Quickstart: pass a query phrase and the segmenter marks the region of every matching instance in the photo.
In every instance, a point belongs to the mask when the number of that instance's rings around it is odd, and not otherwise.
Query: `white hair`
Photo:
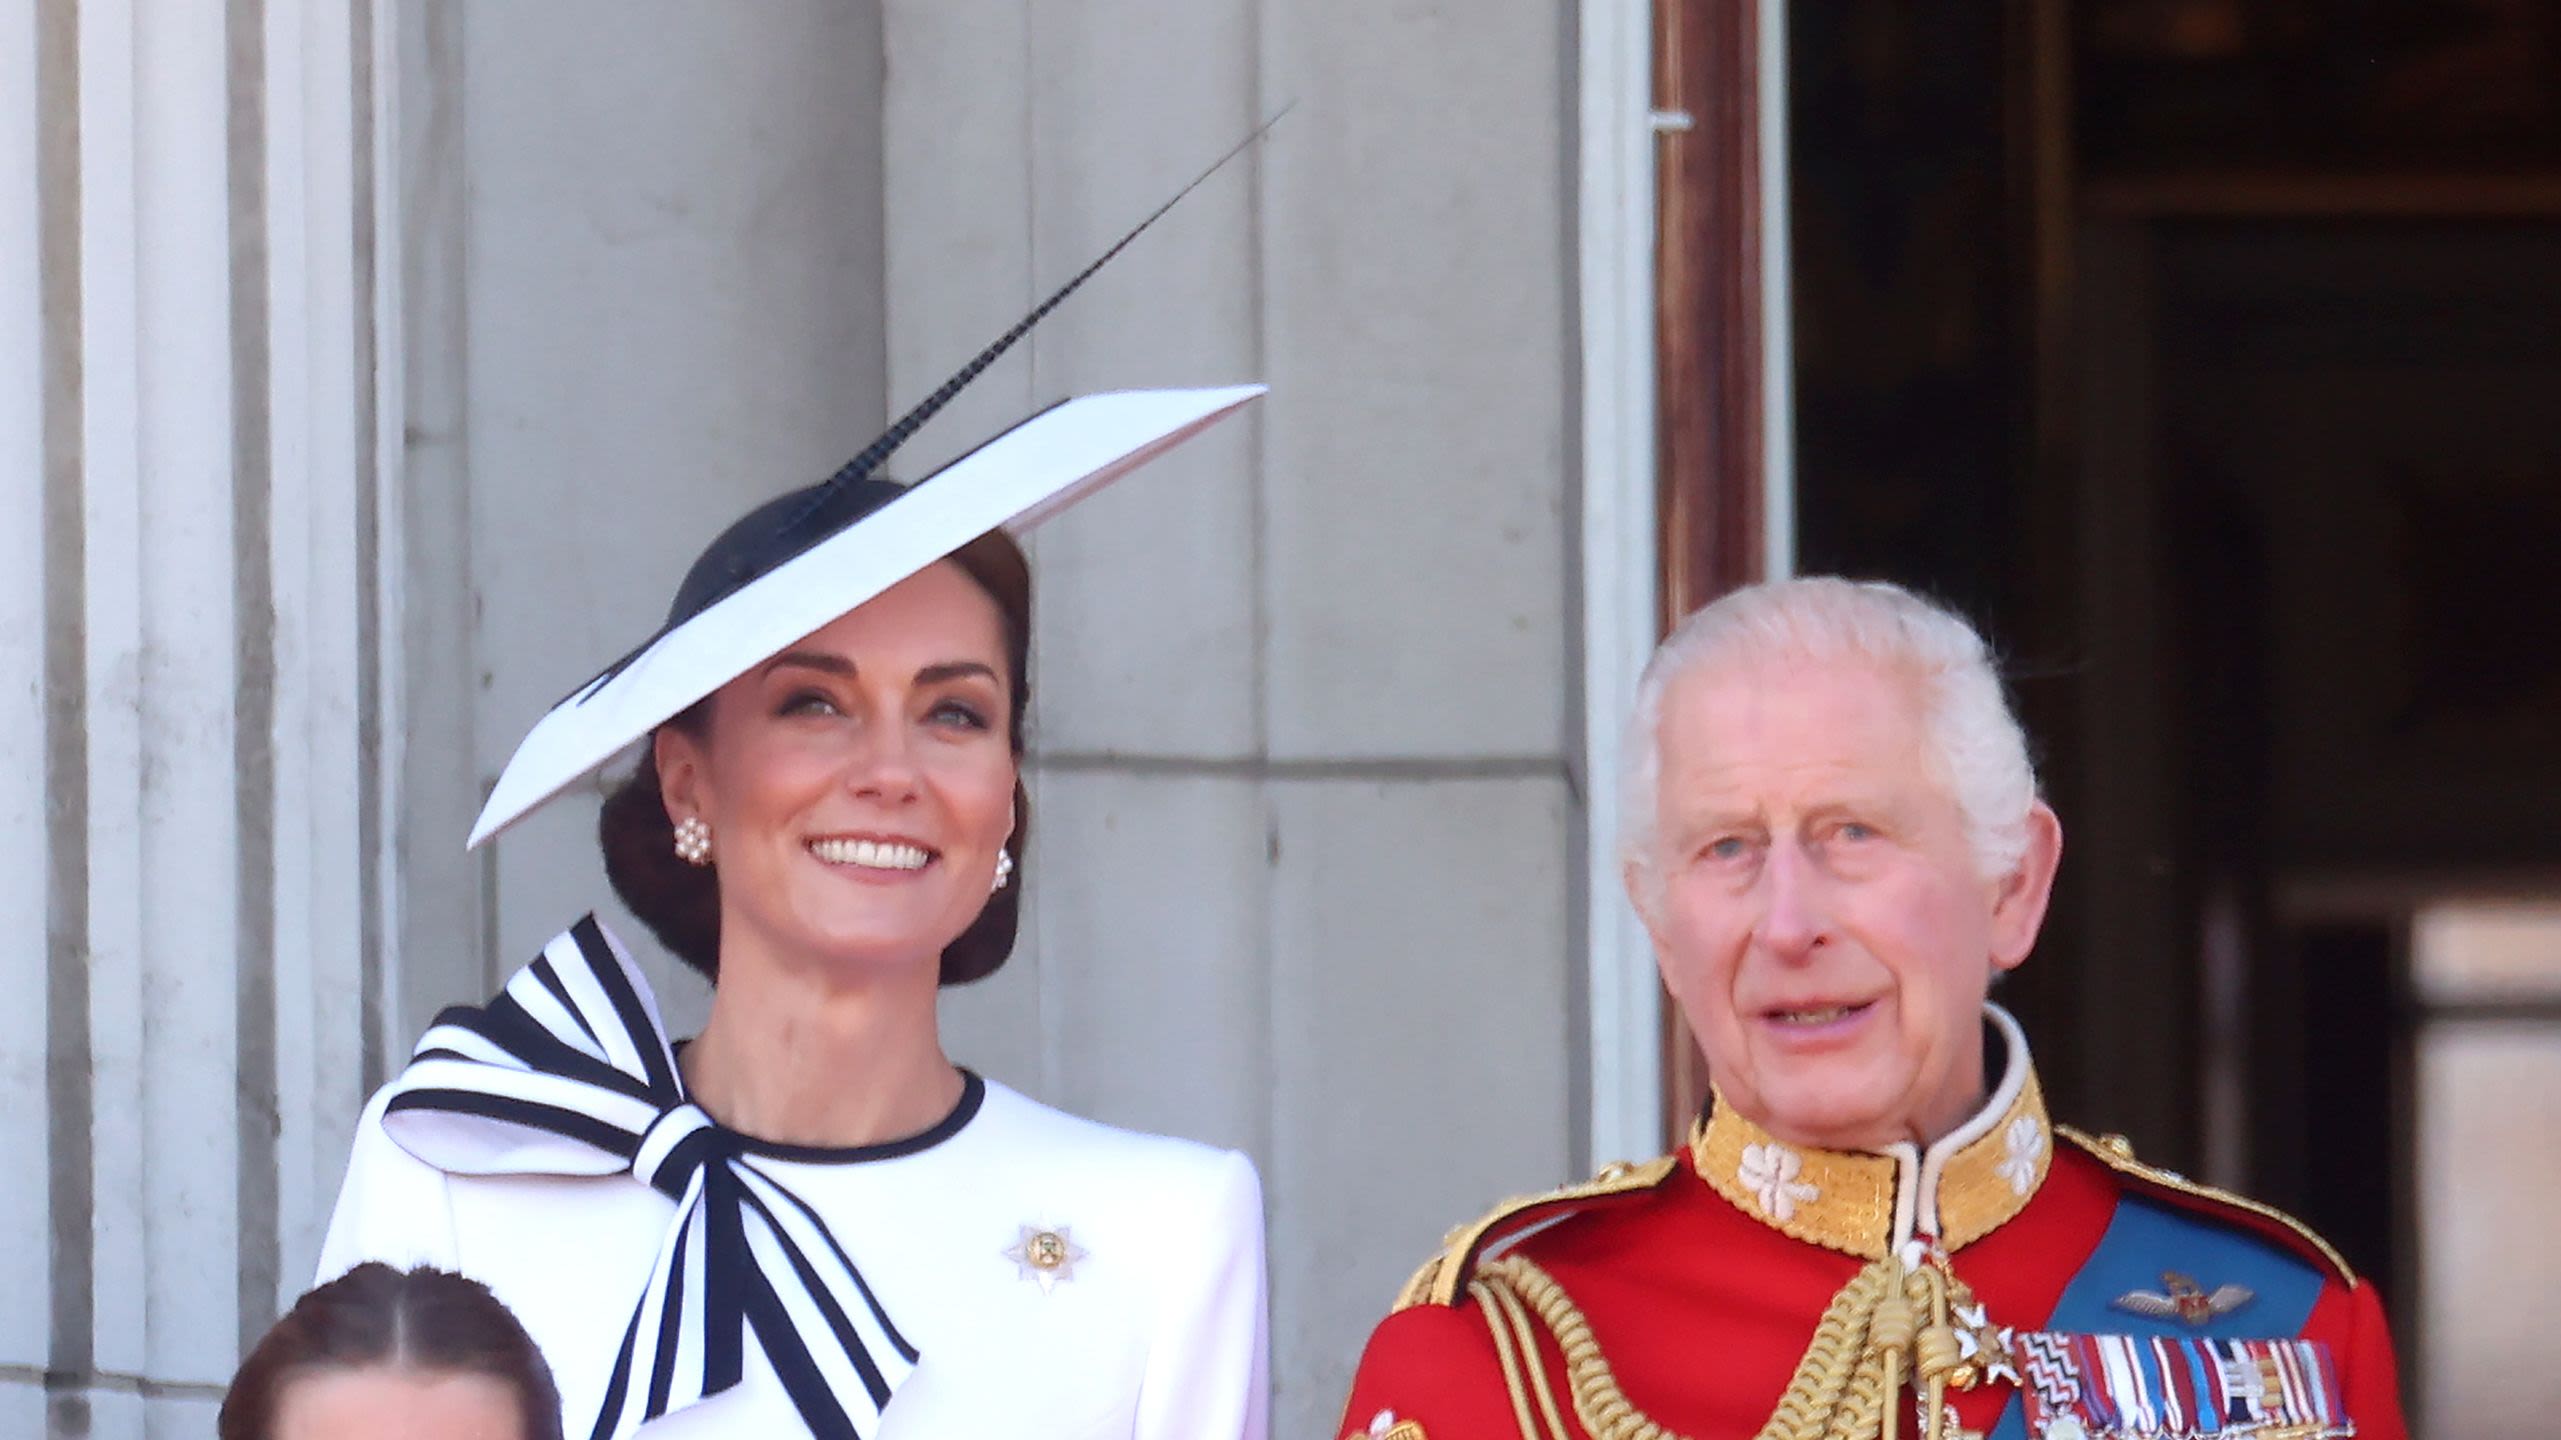
[[[1679,678],[1716,665],[1748,660],[1829,661],[1856,659],[1911,676],[1918,683],[1930,764],[1961,812],[1978,871],[1987,879],[2006,875],[2019,864],[2026,850],[2029,816],[2040,795],[2022,728],[2010,709],[1985,641],[1963,618],[1894,584],[1808,577],[1762,583],[1729,593],[1685,618],[1658,647],[1643,673],[1623,749],[1620,858],[1652,887],[1658,882],[1662,709],[1665,695]]]

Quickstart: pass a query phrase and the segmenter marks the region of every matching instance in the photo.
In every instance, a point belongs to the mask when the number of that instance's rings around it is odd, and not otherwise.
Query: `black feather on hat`
[[[468,844],[475,847],[754,665],[992,529],[1026,528],[1188,438],[1265,392],[1263,386],[1097,393],[1048,407],[910,486],[875,475],[890,455],[1063,301],[1189,193],[1269,129],[1276,115],[1140,222],[826,480],[763,503],[725,529],[690,567],[660,630],[545,713],[519,744],[476,820]]]

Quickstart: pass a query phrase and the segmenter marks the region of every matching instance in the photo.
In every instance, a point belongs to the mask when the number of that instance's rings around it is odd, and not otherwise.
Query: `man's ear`
[[[2026,843],[2019,863],[1994,884],[1991,959],[1997,970],[2011,970],[2023,962],[2032,950],[2046,914],[2059,861],[2062,840],[2059,819],[2045,802],[2034,802],[2026,818]]]
[[[701,742],[672,724],[660,727],[652,739],[652,755],[662,797],[671,825],[685,817],[707,817],[710,799]]]
[[[1628,899],[1647,931],[1650,943],[1660,968],[1666,949],[1659,925],[1658,911],[1661,892],[1660,882],[1649,876],[1644,866],[1633,860],[1622,864],[1622,880]]]

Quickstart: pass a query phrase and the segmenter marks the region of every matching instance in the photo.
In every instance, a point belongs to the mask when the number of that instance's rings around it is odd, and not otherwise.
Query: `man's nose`
[[[1779,843],[1768,850],[1760,879],[1764,902],[1758,936],[1763,946],[1783,961],[1809,959],[1828,937],[1828,918],[1821,875],[1808,858],[1793,844]]]

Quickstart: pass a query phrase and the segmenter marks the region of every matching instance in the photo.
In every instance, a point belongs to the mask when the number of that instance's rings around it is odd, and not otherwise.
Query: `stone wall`
[[[928,455],[961,449],[1024,408],[1099,387],[1263,379],[1275,387],[1254,414],[1042,528],[1033,547],[1039,581],[1031,947],[1005,974],[948,1006],[955,1051],[1061,1104],[1111,1120],[1247,1147],[1263,1166],[1273,1272],[1275,1435],[1326,1434],[1368,1327],[1444,1230],[1504,1194],[1556,1183],[1578,1162],[1580,802],[1572,784],[1578,729],[1572,10],[1519,0],[1462,7],[1107,0],[1071,7],[894,0],[885,8],[889,362],[893,395],[919,393],[1269,113],[1296,102],[1268,140],[1201,190],[1086,289],[921,445]]]
[[[578,2],[329,7],[312,0],[0,0],[0,466],[26,480],[0,515],[0,868],[0,965],[24,1001],[0,1020],[0,1155],[53,1179],[0,1194],[0,1234],[49,1237],[0,1256],[0,1329],[0,1434],[202,1434],[238,1351],[305,1282],[356,1107],[439,1005],[476,996],[604,890],[574,798],[467,858],[462,832],[521,731],[559,692],[652,627],[684,563],[720,521],[831,466],[1272,110],[1297,107],[921,436],[898,468],[913,476],[1037,405],[1100,387],[1268,380],[1256,411],[1039,530],[1028,926],[1014,964],[946,1006],[955,1057],[1071,1110],[1247,1149],[1262,1167],[1271,1227],[1276,1435],[1323,1434],[1367,1328],[1447,1225],[1588,1165],[1588,1121],[1573,6],[1513,0],[1462,7],[1097,0],[1087,5]],[[652,958],[681,1029],[704,993]]]
[[[303,1285],[383,1025],[375,1009],[394,897],[382,844],[387,787],[382,653],[385,291],[378,281],[381,44],[371,8],[287,0],[105,0],[79,5],[0,3],[0,468],[10,477],[0,548],[0,972],[13,997],[0,1031],[0,1152],[22,1178],[0,1202],[0,1434],[203,1435],[240,1350]]]

